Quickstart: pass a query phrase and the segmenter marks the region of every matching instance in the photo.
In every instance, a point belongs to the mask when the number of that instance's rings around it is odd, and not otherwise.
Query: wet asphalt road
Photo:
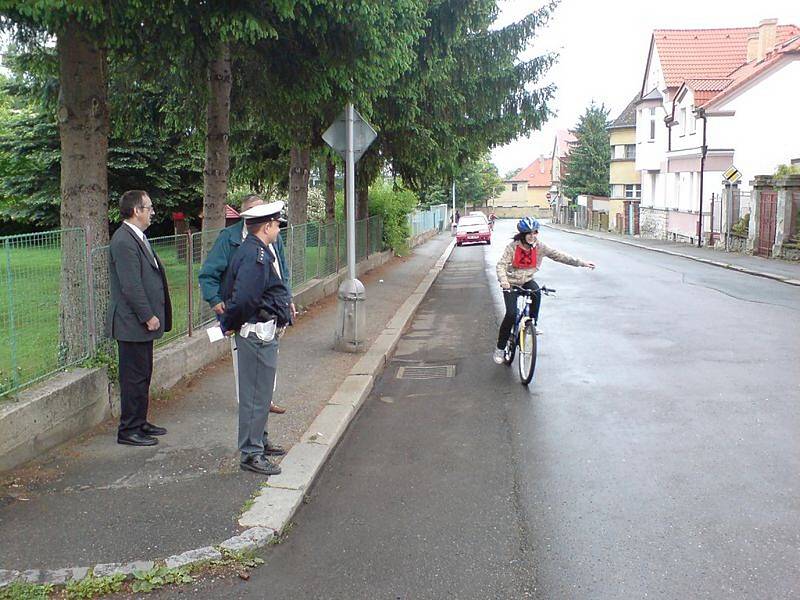
[[[529,390],[518,384],[515,371],[491,363],[500,300],[492,270],[513,223],[499,222],[493,246],[456,248],[384,375],[323,472],[286,541],[261,553],[267,562],[249,580],[205,581],[161,596],[215,598],[791,598],[800,596],[800,401],[800,288],[651,252],[545,229],[542,238],[556,248],[599,263],[595,272],[546,261],[538,280],[558,289],[557,297],[543,299],[538,370]],[[455,365],[454,379],[398,380],[400,366]]]

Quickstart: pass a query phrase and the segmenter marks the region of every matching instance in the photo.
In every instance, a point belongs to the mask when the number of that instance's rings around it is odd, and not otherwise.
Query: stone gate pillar
[[[746,250],[748,254],[754,254],[758,247],[760,235],[759,226],[761,203],[761,192],[772,187],[772,177],[768,176],[757,176],[751,182],[752,189],[751,202],[751,209],[748,234],[748,238],[746,246]]]
[[[790,175],[782,177],[773,177],[773,185],[777,193],[777,205],[776,236],[772,251],[774,257],[783,256],[784,244],[790,241],[791,237],[795,233],[794,228],[797,216],[797,208],[794,203],[795,193],[800,197],[800,175]]]

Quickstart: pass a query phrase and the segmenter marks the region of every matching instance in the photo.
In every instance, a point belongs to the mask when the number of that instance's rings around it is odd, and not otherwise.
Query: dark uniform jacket
[[[277,272],[274,265],[275,257],[266,245],[256,235],[249,235],[233,257],[225,275],[222,286],[222,296],[225,303],[225,313],[219,318],[223,331],[238,330],[246,322],[254,323],[275,318],[279,327],[289,324],[291,320],[290,305],[292,299],[288,288]]]
[[[242,244],[243,221],[226,228],[221,231],[202,266],[198,277],[203,299],[212,307],[223,301],[221,286],[226,271],[233,256]],[[288,289],[289,271],[285,258],[284,244],[280,235],[273,244],[276,251],[282,275],[283,275]]]
[[[116,340],[132,342],[144,342],[161,338],[165,331],[170,331],[172,327],[172,308],[163,264],[157,256],[153,253],[158,264],[156,268],[145,245],[131,227],[123,223],[113,234],[110,245],[110,301],[107,322],[107,334]],[[160,320],[160,328],[155,331],[148,331],[146,323],[154,315]]]

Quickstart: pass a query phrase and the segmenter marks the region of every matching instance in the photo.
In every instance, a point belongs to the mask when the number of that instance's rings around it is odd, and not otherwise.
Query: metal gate
[[[758,240],[757,255],[765,257],[769,257],[775,242],[777,209],[777,192],[764,190],[760,195],[759,218]]]

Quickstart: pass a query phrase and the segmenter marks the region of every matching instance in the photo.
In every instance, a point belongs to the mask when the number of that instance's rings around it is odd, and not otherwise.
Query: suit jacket
[[[124,224],[113,233],[110,245],[110,301],[107,322],[108,335],[116,340],[134,342],[145,342],[157,339],[172,328],[172,308],[163,264],[157,256],[158,269],[153,263],[145,244],[128,225]],[[154,315],[160,320],[160,328],[155,331],[147,331],[146,322]]]

